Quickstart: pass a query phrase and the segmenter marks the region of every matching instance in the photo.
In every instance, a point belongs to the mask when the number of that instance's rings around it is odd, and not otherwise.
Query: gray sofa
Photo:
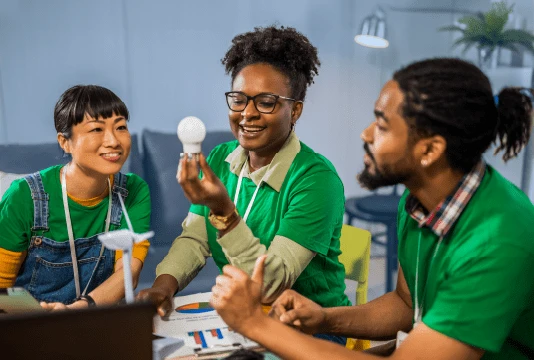
[[[151,241],[151,246],[142,271],[137,289],[150,287],[155,277],[155,269],[157,265],[166,254],[175,237],[181,233],[181,224],[187,214],[190,205],[176,180],[176,173],[179,155],[182,151],[182,146],[175,134],[144,130],[139,140],[138,135],[132,134],[132,146],[131,153],[122,171],[126,173],[130,172],[138,174],[147,182],[150,189],[152,202],[151,227],[155,232],[155,236]],[[46,144],[24,145],[12,144],[0,146],[0,171],[19,174],[25,174],[37,171],[56,164],[68,162],[69,158],[64,156],[56,142]],[[183,290],[178,294],[185,295],[193,293],[210,291],[219,272],[213,260],[209,258],[206,265],[193,281]],[[207,154],[218,144],[235,139],[230,131],[219,131],[217,132],[208,132],[202,146],[203,153]]]

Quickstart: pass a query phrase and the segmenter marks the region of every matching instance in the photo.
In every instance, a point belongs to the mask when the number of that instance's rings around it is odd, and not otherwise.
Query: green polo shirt
[[[528,359],[519,349],[523,346],[534,349],[534,207],[524,193],[504,178],[489,165],[480,185],[453,227],[445,237],[434,259],[432,257],[439,239],[429,228],[418,228],[417,222],[406,212],[405,205],[408,192],[402,197],[399,206],[398,226],[399,258],[414,304],[417,255],[419,238],[420,244],[418,297],[423,303],[423,323],[436,331],[470,345],[486,350],[482,359]]]
[[[4,195],[0,204],[0,247],[10,251],[19,252],[27,250],[31,239],[34,216],[34,206],[29,186],[25,179],[16,179],[11,185]],[[58,242],[63,242],[69,240],[66,224],[60,179],[60,170],[64,165],[57,165],[40,171],[45,192],[49,194],[48,208],[49,214],[48,219],[49,231],[44,233],[45,236]],[[105,224],[108,208],[108,198],[94,206],[84,206],[76,202],[69,197],[68,202],[73,230],[74,238],[87,238],[105,231]],[[150,196],[148,186],[145,181],[135,174],[127,174],[127,185],[128,195],[124,200],[131,221],[135,231],[141,233],[149,230],[150,222]],[[124,215],[121,219],[120,229],[127,228]],[[115,230],[116,226],[111,223],[110,230]]]
[[[316,254],[299,275],[291,288],[325,307],[351,305],[344,293],[345,287],[344,281],[345,273],[343,265],[339,261],[340,247],[339,240],[344,211],[344,191],[342,183],[332,164],[325,158],[318,154],[302,143],[292,134],[283,151],[276,155],[270,166],[257,174],[253,173],[248,177],[243,177],[237,208],[240,215],[244,215],[259,182],[258,178],[263,178],[263,182],[258,192],[246,224],[242,221],[238,228],[247,227],[267,250],[275,237],[283,237],[292,241]],[[236,191],[239,172],[246,163],[247,153],[236,141],[218,145],[210,154],[207,160],[212,169],[225,185],[232,199]],[[233,244],[237,241],[228,234],[218,240],[216,230],[209,222],[205,220],[209,247],[212,255],[219,268],[229,263],[228,258],[239,255],[246,256],[248,244],[244,243],[242,248]],[[209,208],[194,204],[189,211],[207,219]]]

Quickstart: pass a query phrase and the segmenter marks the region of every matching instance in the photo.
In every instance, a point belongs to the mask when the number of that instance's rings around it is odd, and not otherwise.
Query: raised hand
[[[232,212],[234,206],[225,187],[206,162],[205,156],[201,153],[197,155],[193,154],[185,154],[180,160],[177,175],[177,179],[183,190],[185,195],[191,203],[196,204],[204,205],[211,209],[214,214],[219,215],[227,215]],[[198,164],[203,173],[202,179],[199,179]]]
[[[262,288],[264,271],[264,265],[267,255],[262,255],[257,259],[251,278],[243,271],[231,265],[226,265],[223,269],[223,274],[216,277],[216,284],[212,289],[212,296],[209,303],[214,307],[229,327],[241,333],[259,317],[264,316],[261,305]]]
[[[285,290],[273,304],[269,315],[274,318],[278,319],[282,322],[297,328],[308,334],[313,334],[322,332],[322,328],[326,318],[326,314],[324,310],[321,306],[292,290]]]

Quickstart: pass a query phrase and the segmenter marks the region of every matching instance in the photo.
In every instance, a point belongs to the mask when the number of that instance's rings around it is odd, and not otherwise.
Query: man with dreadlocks
[[[408,188],[399,203],[398,220],[399,256],[400,267],[396,289],[367,304],[351,307],[324,308],[292,290],[285,291],[273,305],[273,316],[309,334],[323,332],[365,339],[399,339],[391,359],[534,359],[534,207],[525,194],[485,163],[482,155],[494,141],[498,141],[497,150],[504,150],[504,161],[515,156],[526,144],[531,133],[532,89],[505,88],[499,93],[496,105],[488,78],[474,65],[458,59],[432,59],[414,63],[396,72],[391,80],[385,84],[375,105],[374,120],[361,134],[366,153],[364,158],[365,168],[359,176],[360,183],[370,189],[401,183]],[[264,260],[261,256],[251,278],[236,268],[227,269],[213,291],[212,303],[228,325],[286,359],[373,359],[373,355],[353,352],[333,344],[309,337],[261,313],[258,303]]]
[[[266,253],[264,303],[270,303],[286,289],[291,288],[326,307],[351,305],[345,294],[344,268],[337,258],[340,253],[339,239],[344,215],[344,194],[343,185],[333,165],[326,159],[299,141],[294,131],[295,124],[302,113],[307,87],[311,84],[320,64],[316,49],[306,37],[292,28],[270,26],[236,36],[222,61],[231,77],[231,90],[226,95],[230,127],[237,140],[217,146],[206,159],[200,154],[198,163],[195,158],[182,157],[177,178],[186,195],[193,204],[183,226],[183,232],[175,241],[165,259],[157,267],[157,277],[152,288],[141,292],[139,298],[149,298],[159,306],[160,315],[172,309],[172,297],[175,292],[184,288],[205,264],[205,257],[212,255],[219,268],[232,264],[250,274],[258,257]],[[344,336],[316,335],[345,345]],[[197,163],[203,172],[203,179],[198,178]]]

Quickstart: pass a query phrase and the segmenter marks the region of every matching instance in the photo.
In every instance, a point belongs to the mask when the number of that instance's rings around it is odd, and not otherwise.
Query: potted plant
[[[463,55],[473,46],[477,46],[479,66],[495,68],[497,65],[497,52],[502,48],[517,52],[521,48],[534,55],[534,35],[525,30],[517,29],[504,29],[509,17],[513,10],[513,4],[508,7],[505,1],[501,1],[492,4],[491,9],[485,13],[481,12],[471,15],[465,16],[459,19],[459,25],[446,26],[439,29],[441,31],[456,31],[461,32],[462,36],[454,42],[453,47],[464,45]]]

